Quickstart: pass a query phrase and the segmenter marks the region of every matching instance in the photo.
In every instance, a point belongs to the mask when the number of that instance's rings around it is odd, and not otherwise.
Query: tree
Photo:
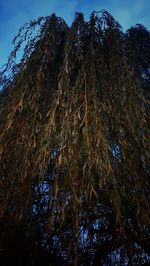
[[[128,56],[130,59],[130,63],[132,66],[136,74],[142,83],[143,91],[144,89],[144,94],[149,98],[150,78],[150,32],[142,25],[140,23],[129,29],[126,34],[127,51]]]
[[[52,253],[54,258],[60,256],[66,266],[68,260],[71,265],[97,265],[112,262],[117,263],[134,262],[140,264],[149,260],[148,254],[149,250],[148,242],[149,232],[149,179],[148,106],[142,91],[142,85],[133,67],[127,52],[127,37],[122,31],[120,26],[107,11],[102,11],[100,16],[97,12],[92,13],[89,22],[85,22],[82,14],[77,12],[71,27],[68,27],[64,20],[53,15],[24,25],[20,30],[18,36],[14,39],[15,47],[1,76],[1,83],[4,88],[0,96],[1,176],[1,206],[2,250],[9,250],[8,243],[14,240],[27,242],[33,251],[30,258],[37,265],[41,265],[35,252],[40,248],[40,257],[45,259],[45,265],[52,264]],[[14,59],[23,41],[25,41],[23,58],[19,64],[15,64]],[[119,262],[117,262],[117,251],[120,255]],[[9,70],[9,79],[5,77]],[[38,30],[32,34],[34,27]]]

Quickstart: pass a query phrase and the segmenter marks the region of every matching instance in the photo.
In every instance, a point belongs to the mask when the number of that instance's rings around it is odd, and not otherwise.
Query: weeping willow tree
[[[93,12],[87,23],[81,13],[77,13],[71,27],[67,25],[63,19],[53,15],[39,19],[23,26],[13,41],[15,46],[0,77],[2,89],[0,96],[0,130],[1,182],[0,207],[1,245],[3,253],[7,244],[14,236],[19,226],[23,228],[25,236],[32,238],[33,242],[38,243],[42,246],[53,248],[73,265],[81,264],[81,254],[86,254],[86,258],[82,263],[86,265],[91,260],[94,264],[94,255],[103,263],[110,253],[123,244],[128,258],[135,254],[131,247],[133,240],[148,252],[150,197],[149,161],[148,122],[148,101],[144,98],[141,84],[129,60],[125,37],[118,22],[105,10],[100,13]],[[15,61],[20,50],[25,50],[19,63]],[[90,259],[86,252],[90,250]]]

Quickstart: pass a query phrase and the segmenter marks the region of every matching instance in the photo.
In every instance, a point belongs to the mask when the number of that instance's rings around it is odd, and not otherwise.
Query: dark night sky
[[[69,25],[70,25],[76,11],[83,12],[85,16],[85,19],[88,19],[89,15],[93,10],[98,11],[104,9],[108,10],[120,23],[124,30],[137,23],[143,24],[145,26],[149,29],[150,19],[150,0],[86,0],[28,0],[0,0],[0,66],[6,63],[8,56],[13,47],[11,44],[11,41],[16,34],[20,26],[26,21],[33,19],[35,19],[40,16],[46,16],[51,14],[55,12],[57,16],[60,16],[64,18]]]

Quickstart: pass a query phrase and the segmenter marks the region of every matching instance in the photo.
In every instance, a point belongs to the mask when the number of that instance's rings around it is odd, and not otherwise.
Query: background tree
[[[127,30],[126,34],[127,46],[127,52],[129,59],[130,57],[130,62],[136,74],[142,83],[142,86],[145,94],[149,99],[150,83],[150,33],[143,25],[139,24],[138,24],[133,27]]]
[[[130,42],[131,29],[125,35],[122,31],[120,26],[106,10],[100,13],[93,12],[88,22],[84,21],[83,13],[76,13],[72,26],[68,27],[64,20],[53,15],[24,25],[20,30],[18,36],[14,38],[15,47],[1,76],[1,83],[4,88],[0,97],[0,128],[1,144],[0,148],[1,162],[1,226],[3,230],[1,236],[2,257],[6,259],[6,253],[13,250],[11,244],[16,239],[17,251],[21,241],[24,255],[30,247],[32,251],[25,265],[32,262],[37,265],[41,263],[53,263],[51,258],[61,257],[62,261],[58,260],[56,264],[91,265],[116,263],[135,262],[141,264],[149,260],[149,181],[148,104],[143,94],[144,93],[138,70],[144,66],[131,57],[133,52]],[[20,47],[24,43],[24,53],[20,63],[16,65],[14,60]],[[143,27],[139,34],[145,33],[147,37],[147,32]],[[117,252],[120,256],[117,262]],[[41,259],[39,263],[38,253]]]

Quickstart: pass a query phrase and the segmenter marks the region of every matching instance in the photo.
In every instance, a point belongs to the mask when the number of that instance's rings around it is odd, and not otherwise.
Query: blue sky
[[[40,16],[46,16],[51,14],[55,12],[57,16],[60,16],[64,18],[69,25],[73,19],[75,11],[83,12],[85,16],[85,19],[88,19],[89,15],[93,10],[98,11],[104,9],[108,10],[120,23],[124,30],[137,23],[144,24],[150,30],[150,0],[69,0],[6,0],[0,0],[0,66],[6,63],[8,56],[13,47],[11,44],[11,41],[16,34],[18,29],[23,23],[32,19],[35,19]]]

